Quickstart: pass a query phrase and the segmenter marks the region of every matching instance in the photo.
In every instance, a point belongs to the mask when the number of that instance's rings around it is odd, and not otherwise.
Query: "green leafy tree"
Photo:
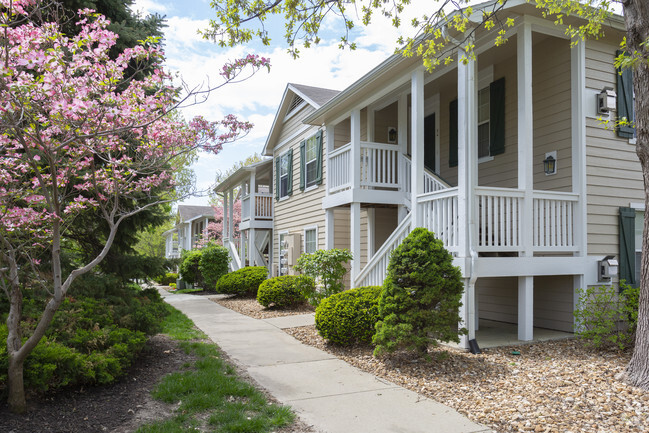
[[[602,32],[602,26],[616,6],[621,7],[626,26],[626,37],[622,45],[626,54],[619,56],[616,63],[623,68],[632,68],[635,110],[636,152],[640,160],[645,181],[645,208],[649,209],[649,117],[649,3],[645,0],[529,0],[560,25],[569,16],[583,18],[581,24],[568,27],[567,32],[575,38],[597,38]],[[300,43],[306,47],[321,41],[319,34],[326,16],[334,13],[344,21],[340,46],[356,48],[349,35],[358,21],[354,19],[358,10],[355,3],[326,0],[315,2],[300,0],[262,3],[250,0],[212,2],[216,16],[204,33],[205,37],[224,45],[244,43],[256,37],[269,46],[271,39],[265,24],[272,16],[279,16],[285,23],[285,38],[291,53],[298,56]],[[478,11],[469,5],[469,0],[438,0],[430,2],[430,7],[417,18],[410,20],[412,36],[397,41],[403,48],[399,51],[407,56],[420,55],[424,65],[430,70],[441,64],[452,62],[456,44],[465,44],[468,57],[474,57],[471,38],[479,28],[492,29],[494,44],[506,43],[506,29],[515,25],[515,19],[498,20],[498,11],[507,6],[508,0],[497,0]],[[645,241],[643,247],[637,331],[634,352],[626,371],[628,383],[649,390],[649,243]],[[375,14],[387,17],[395,27],[402,27],[404,11],[413,9],[409,0],[372,1],[360,7],[360,24],[370,25]],[[649,239],[649,218],[645,218],[643,239]],[[451,34],[461,39],[452,39]]]
[[[319,280],[322,285],[322,291],[313,290],[309,293],[305,293],[310,303],[317,307],[321,300],[341,291],[345,288],[343,279],[348,270],[346,266],[352,258],[352,253],[346,249],[331,249],[329,250],[318,250],[310,254],[302,254],[298,259],[297,264],[294,268],[298,271],[316,280]]]
[[[457,329],[457,325],[460,321],[459,310],[463,288],[460,269],[452,265],[453,257],[444,247],[443,242],[435,238],[433,233],[424,228],[415,228],[392,253],[388,267],[388,271],[379,300],[379,315],[381,319],[376,325],[376,333],[372,340],[376,346],[375,355],[381,355],[399,350],[408,350],[420,355],[425,355],[429,346],[439,342],[459,341],[459,335],[467,331]]]

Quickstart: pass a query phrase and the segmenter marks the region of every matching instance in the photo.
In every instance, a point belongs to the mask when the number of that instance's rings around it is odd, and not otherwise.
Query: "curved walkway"
[[[291,406],[304,421],[323,433],[443,433],[491,432],[488,428],[475,423],[448,407],[353,367],[332,355],[301,343],[281,330],[286,325],[286,321],[258,320],[235,312],[219,305],[205,297],[170,293],[160,290],[166,301],[184,313],[213,341],[238,364],[245,368],[252,378],[265,388],[279,401]],[[303,317],[295,319],[301,327],[300,320],[313,320]]]

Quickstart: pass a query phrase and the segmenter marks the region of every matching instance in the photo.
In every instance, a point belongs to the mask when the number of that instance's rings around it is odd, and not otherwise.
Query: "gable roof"
[[[272,182],[272,159],[264,159],[264,160],[245,166],[241,167],[236,171],[225,179],[213,189],[216,192],[224,192],[230,189],[238,186],[247,179],[249,179],[251,172],[259,173],[270,172],[270,177],[269,182]]]
[[[183,205],[178,205],[178,212],[180,219],[180,223],[187,222],[194,219],[198,217],[214,217],[214,209],[210,206],[205,206]]]
[[[283,121],[292,102],[294,96],[298,96],[317,110],[319,108],[333,98],[340,92],[335,90],[292,83],[288,83],[286,87],[262,152],[263,156],[272,156],[272,150],[280,134]]]

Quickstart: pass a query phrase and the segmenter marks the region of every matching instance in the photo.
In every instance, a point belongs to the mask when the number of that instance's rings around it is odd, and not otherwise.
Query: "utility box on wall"
[[[301,234],[290,234],[287,236],[288,248],[288,264],[291,268],[297,264],[297,260],[301,254]]]

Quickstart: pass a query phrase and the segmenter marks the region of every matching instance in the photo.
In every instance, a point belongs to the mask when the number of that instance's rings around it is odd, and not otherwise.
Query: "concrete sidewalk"
[[[257,320],[227,309],[204,297],[191,295],[171,294],[161,290],[166,301],[184,313],[226,353],[237,363],[248,371],[251,377],[281,402],[291,406],[304,421],[323,433],[448,433],[491,432],[488,428],[474,423],[450,408],[353,367],[332,355],[301,343],[280,329],[289,326],[301,326],[312,322],[311,318]]]

